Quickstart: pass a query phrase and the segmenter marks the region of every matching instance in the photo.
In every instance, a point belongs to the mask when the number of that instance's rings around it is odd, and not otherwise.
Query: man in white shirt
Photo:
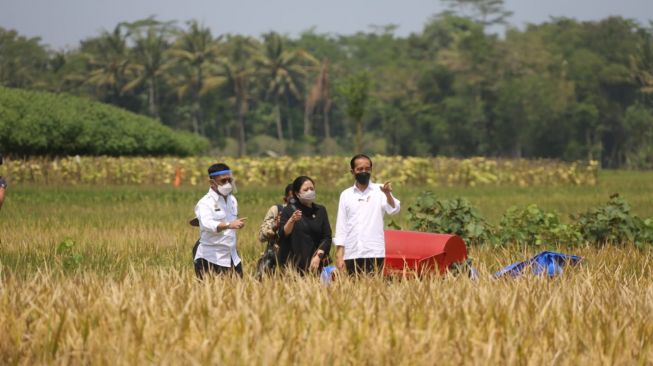
[[[242,277],[243,273],[241,261],[236,249],[237,237],[236,232],[244,227],[246,218],[238,218],[238,206],[236,198],[232,195],[233,187],[233,179],[231,169],[225,164],[219,163],[211,166],[208,170],[210,188],[208,192],[197,204],[195,208],[195,214],[199,221],[200,233],[199,245],[194,258],[195,269],[197,277],[201,280],[206,273],[223,274],[235,273]]]
[[[350,163],[351,173],[355,179],[355,184],[341,193],[338,208],[336,226],[336,234],[333,242],[336,246],[336,266],[341,270],[346,268],[349,274],[362,273],[377,273],[381,271],[385,255],[384,225],[383,220],[385,214],[394,215],[400,211],[400,201],[393,196],[391,183],[377,184],[371,182],[372,160],[362,153],[353,157]]]

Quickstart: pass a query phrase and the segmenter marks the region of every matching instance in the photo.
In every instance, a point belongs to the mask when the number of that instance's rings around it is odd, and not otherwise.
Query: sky
[[[395,34],[402,36],[421,31],[427,20],[433,15],[447,9],[440,0],[228,0],[17,0],[0,0],[0,27],[17,30],[22,36],[39,37],[53,49],[76,48],[80,40],[98,35],[103,30],[111,30],[120,22],[142,19],[153,15],[160,20],[176,20],[180,26],[192,18],[211,28],[214,35],[233,33],[257,36],[272,30],[293,36],[313,27],[317,33],[351,34],[360,31],[371,31],[371,26],[393,24],[398,26]],[[648,25],[653,18],[653,0],[505,0],[506,9],[515,13],[509,20],[512,25],[521,27],[529,23],[543,23],[553,16],[573,18],[579,20],[598,20],[614,15],[637,20],[643,25]]]

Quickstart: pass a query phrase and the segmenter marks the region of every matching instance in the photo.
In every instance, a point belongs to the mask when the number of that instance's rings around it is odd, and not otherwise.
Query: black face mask
[[[360,172],[355,175],[355,178],[358,183],[362,185],[366,185],[369,183],[371,175],[369,172]]]

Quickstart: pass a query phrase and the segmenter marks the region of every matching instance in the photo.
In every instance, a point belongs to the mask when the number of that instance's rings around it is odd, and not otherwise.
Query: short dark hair
[[[211,165],[208,169],[208,175],[211,176],[211,174],[217,172],[225,170],[230,170],[230,169],[226,164],[222,163],[218,163]]]
[[[303,184],[307,181],[309,181],[315,184],[312,178],[311,178],[307,176],[299,176],[293,181],[292,185],[292,189],[293,195],[298,199],[297,194],[300,190]]]
[[[357,154],[351,159],[350,164],[351,169],[353,170],[355,166],[355,161],[359,159],[363,158],[367,159],[370,163],[370,167],[372,167],[372,161],[370,157],[364,154]]]
[[[293,190],[293,184],[291,183],[286,186],[284,192],[284,196],[282,197],[287,197]]]

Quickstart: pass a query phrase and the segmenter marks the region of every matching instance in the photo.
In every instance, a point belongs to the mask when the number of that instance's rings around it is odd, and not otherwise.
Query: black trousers
[[[384,262],[384,258],[357,258],[355,259],[345,260],[345,266],[347,270],[348,274],[352,275],[363,274],[375,274],[382,273],[383,269]]]
[[[196,275],[199,280],[203,280],[204,276],[208,274],[213,275],[231,275],[235,274],[242,278],[243,277],[242,262],[235,266],[233,266],[233,261],[231,267],[224,267],[210,262],[203,258],[199,258],[194,261],[194,266]]]

